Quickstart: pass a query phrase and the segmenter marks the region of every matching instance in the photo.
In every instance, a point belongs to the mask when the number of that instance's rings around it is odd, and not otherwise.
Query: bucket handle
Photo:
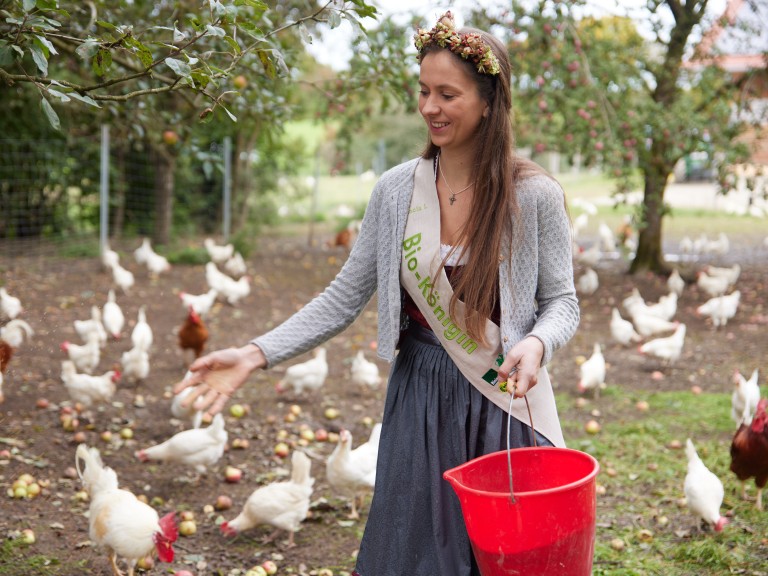
[[[512,504],[516,504],[513,487],[513,477],[511,461],[510,432],[512,416],[512,404],[515,398],[514,393],[516,389],[516,384],[514,384],[512,393],[510,395],[510,402],[508,411],[507,426],[507,462],[509,479],[510,493],[510,499]],[[531,427],[534,447],[538,445],[537,443],[536,434],[533,422],[532,414],[527,396],[523,395],[528,413]],[[512,371],[516,371],[515,367]]]

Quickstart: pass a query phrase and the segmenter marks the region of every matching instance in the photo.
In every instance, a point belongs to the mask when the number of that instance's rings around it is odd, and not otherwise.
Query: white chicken
[[[583,393],[587,390],[593,390],[595,399],[599,397],[599,390],[606,387],[605,381],[606,373],[606,363],[599,343],[595,343],[593,347],[593,352],[590,358],[583,362],[580,366],[580,378],[578,384],[579,393]]]
[[[224,270],[231,276],[236,278],[245,275],[247,271],[247,268],[243,257],[240,252],[235,252],[234,255],[227,260],[224,265]]]
[[[88,335],[87,343],[80,345],[66,341],[62,342],[60,346],[61,350],[66,353],[68,357],[73,363],[77,370],[91,375],[100,362],[101,352],[98,335],[94,332]]]
[[[28,340],[34,336],[34,332],[31,326],[24,320],[17,318],[0,327],[0,338],[10,345],[14,349],[19,348],[26,338]]]
[[[64,360],[61,366],[61,378],[73,402],[81,404],[88,409],[96,404],[102,404],[110,402],[116,391],[116,385],[122,374],[116,370],[110,370],[101,375],[93,375],[85,373],[78,373],[75,364],[69,360]]]
[[[594,268],[600,260],[602,256],[602,254],[599,243],[595,243],[587,249],[580,247],[576,257],[577,261],[585,266]]]
[[[170,410],[174,418],[182,421],[185,420],[195,420],[197,415],[202,413],[195,407],[194,402],[188,406],[184,406],[183,403],[186,398],[194,389],[193,386],[185,389],[173,396]],[[191,377],[191,372],[187,372],[184,379]],[[195,425],[194,427],[199,427],[199,425]]]
[[[327,353],[325,348],[321,347],[315,350],[313,359],[288,367],[283,377],[275,386],[276,391],[280,393],[284,392],[288,387],[292,388],[293,392],[298,395],[303,393],[305,389],[314,390],[318,390],[325,382],[328,372]]]
[[[106,345],[108,336],[101,319],[101,311],[97,306],[93,305],[91,308],[91,317],[86,320],[74,320],[73,324],[76,332],[82,339],[85,343],[88,341],[90,332],[96,333],[99,339],[99,343],[102,348]]]
[[[131,334],[131,340],[134,348],[138,348],[148,353],[153,343],[153,331],[146,319],[146,305],[141,305],[138,311],[137,322],[134,327]]]
[[[679,323],[672,335],[666,337],[658,338],[646,342],[639,347],[639,353],[650,355],[663,360],[666,364],[671,364],[678,360],[681,355],[685,340],[686,330],[686,324]]]
[[[301,522],[307,517],[315,480],[311,475],[311,460],[302,451],[294,451],[291,460],[292,468],[290,480],[271,483],[256,489],[249,497],[239,515],[232,520],[223,522],[219,527],[224,536],[234,536],[257,525],[267,524],[272,526],[276,529],[267,537],[266,541],[272,541],[282,529],[289,533],[288,547],[295,547],[294,533],[299,530]]]
[[[110,248],[109,244],[106,244],[103,248],[101,255],[101,262],[103,267],[111,271],[115,266],[119,265],[119,255],[117,252]]]
[[[150,276],[153,278],[157,278],[161,274],[170,270],[171,266],[167,258],[157,253],[152,252],[147,255],[147,259],[145,263]]]
[[[120,288],[123,292],[127,294],[133,286],[135,282],[134,274],[129,270],[123,267],[118,263],[112,267],[113,280],[114,284]]]
[[[249,276],[241,276],[237,281],[227,276],[225,274],[218,288],[219,295],[231,305],[235,306],[242,299],[249,295],[251,289],[250,284],[251,280]]]
[[[230,243],[223,245],[217,245],[212,238],[206,238],[204,241],[204,246],[208,254],[212,261],[218,264],[222,264],[232,257],[234,252],[234,245]]]
[[[672,272],[668,278],[667,283],[667,287],[669,291],[675,293],[678,297],[682,295],[685,287],[685,282],[681,276],[677,268],[675,268]]]
[[[228,438],[228,434],[224,427],[224,419],[220,413],[215,415],[212,422],[208,427],[190,429],[177,433],[162,443],[140,450],[135,454],[142,463],[151,460],[156,461],[173,462],[192,467],[199,473],[204,473],[207,468],[217,463],[222,456]]]
[[[574,218],[572,229],[574,239],[578,238],[582,231],[585,230],[589,220],[589,215],[585,212],[583,212]]]
[[[706,253],[719,255],[723,255],[727,254],[730,248],[730,243],[726,234],[722,232],[718,234],[716,239],[707,241],[704,250]]]
[[[622,301],[622,305],[628,312],[634,306],[641,304],[645,305],[645,301],[637,287],[633,287],[629,296],[625,297]]]
[[[205,266],[206,281],[210,289],[220,292],[222,287],[227,280],[232,280],[231,278],[219,270],[217,266],[214,262],[208,262]]]
[[[170,513],[161,518],[152,507],[136,498],[130,491],[118,488],[118,479],[114,470],[104,465],[97,449],[81,444],[76,448],[76,471],[90,499],[89,512],[89,536],[95,544],[106,549],[114,576],[123,576],[123,572],[117,567],[118,558],[122,558],[128,563],[128,576],[134,576],[136,563],[144,557],[156,554],[161,562],[172,562],[174,557],[173,543],[177,540],[178,532],[174,512]]]
[[[718,267],[710,265],[705,268],[705,273],[710,276],[724,277],[728,279],[729,287],[735,285],[741,273],[741,266],[737,263],[730,267]]]
[[[699,520],[703,520],[713,527],[715,531],[721,531],[728,522],[726,518],[720,515],[720,509],[724,496],[724,486],[718,477],[708,469],[698,455],[690,438],[686,440],[687,472],[684,482],[684,491],[688,508]]]
[[[191,306],[195,312],[202,318],[206,317],[216,301],[218,294],[217,290],[213,288],[204,293],[195,295],[185,292],[181,292],[179,295],[186,312]]]
[[[121,333],[125,323],[125,318],[121,308],[116,301],[115,291],[111,288],[108,293],[108,301],[103,305],[102,316],[102,321],[105,328],[110,335],[115,339],[120,339]]]
[[[660,318],[656,316],[641,313],[637,313],[632,316],[632,321],[637,332],[644,338],[652,337],[675,330],[679,326],[679,321],[671,321]]]
[[[611,334],[614,340],[625,346],[634,343],[640,342],[642,338],[636,331],[632,322],[621,317],[619,309],[615,307],[612,310],[612,317],[609,325]]]
[[[617,247],[617,241],[613,231],[611,229],[605,222],[601,222],[598,228],[598,232],[600,239],[602,250],[606,252],[614,252]]]
[[[144,237],[139,247],[135,249],[133,253],[135,261],[139,264],[146,264],[149,254],[154,252],[149,238]]]
[[[19,298],[8,293],[6,287],[0,287],[0,317],[4,317],[8,319],[13,320],[23,312],[23,307]]]
[[[149,374],[150,368],[149,355],[147,351],[140,347],[135,347],[122,353],[121,360],[122,374],[126,381],[133,383],[145,380]]]
[[[731,412],[731,416],[737,426],[743,424],[750,424],[760,399],[761,393],[758,380],[759,373],[758,368],[754,370],[749,379],[744,378],[744,377],[737,368],[733,375],[734,387],[731,399],[732,408]]]
[[[379,369],[377,364],[366,359],[362,350],[359,350],[352,362],[350,370],[350,376],[353,383],[371,388],[376,388],[381,384],[382,379],[379,373]]]
[[[373,489],[375,483],[379,441],[381,432],[381,423],[377,423],[372,429],[369,440],[352,450],[353,437],[349,430],[344,429],[340,430],[338,443],[326,462],[326,478],[332,489],[349,500],[352,508],[348,518],[355,519],[359,518],[358,506],[357,501],[364,493]]]
[[[725,293],[730,286],[730,279],[726,276],[711,276],[704,271],[700,271],[697,276],[697,286],[704,292],[711,297],[719,296]]]
[[[599,281],[598,276],[595,270],[591,268],[587,268],[583,274],[577,279],[576,286],[577,291],[586,295],[591,295],[595,293],[599,286]]]
[[[696,314],[711,318],[714,327],[717,328],[727,325],[728,321],[734,317],[739,307],[741,292],[737,290],[730,294],[714,297],[708,300],[703,304],[696,308]]]

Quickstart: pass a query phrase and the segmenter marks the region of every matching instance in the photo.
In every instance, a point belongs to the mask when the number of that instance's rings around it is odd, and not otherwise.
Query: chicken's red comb
[[[175,512],[171,512],[159,519],[159,525],[163,534],[169,541],[174,542],[178,539],[178,529],[175,517]]]

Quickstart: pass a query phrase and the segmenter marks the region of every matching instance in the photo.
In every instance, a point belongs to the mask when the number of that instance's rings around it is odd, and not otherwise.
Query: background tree
[[[633,18],[618,16],[598,17],[587,15],[585,1],[543,0],[535,3],[514,1],[494,16],[478,12],[470,18],[481,26],[490,26],[507,39],[513,64],[520,143],[530,145],[536,153],[551,149],[573,157],[578,154],[586,164],[601,167],[618,180],[617,193],[620,197],[635,186],[639,174],[644,196],[635,218],[639,230],[638,248],[629,272],[647,271],[666,272],[662,246],[662,221],[669,210],[663,199],[667,183],[678,160],[708,144],[724,163],[744,156],[746,150],[733,141],[746,127],[734,110],[746,101],[738,84],[711,61],[696,70],[686,67],[687,59],[693,55],[693,46],[713,22],[713,15],[706,12],[708,0],[653,0],[646,2],[641,15]],[[633,22],[647,23],[653,39],[640,34]]]

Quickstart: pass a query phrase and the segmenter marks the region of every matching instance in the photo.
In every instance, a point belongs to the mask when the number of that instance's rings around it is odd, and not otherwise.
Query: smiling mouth
[[[449,125],[449,123],[445,122],[431,122],[430,125],[434,128],[443,128]]]

